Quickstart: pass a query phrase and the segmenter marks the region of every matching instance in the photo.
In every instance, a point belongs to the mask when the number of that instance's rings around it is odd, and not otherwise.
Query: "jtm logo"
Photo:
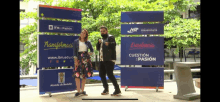
[[[53,25],[49,25],[49,30],[53,30]]]
[[[126,31],[129,33],[138,32],[136,31],[140,28],[131,28],[130,31]]]

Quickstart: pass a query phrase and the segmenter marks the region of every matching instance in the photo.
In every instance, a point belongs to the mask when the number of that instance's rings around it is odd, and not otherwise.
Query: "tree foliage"
[[[173,20],[169,24],[165,26],[164,32],[165,34],[161,36],[164,36],[166,38],[173,38],[170,40],[165,42],[165,46],[166,44],[169,49],[172,46],[177,46],[177,49],[175,50],[175,54],[177,54],[181,48],[181,50],[184,50],[186,48],[193,47],[191,46],[198,47],[200,46],[200,20],[194,19],[188,19],[176,18]]]
[[[191,8],[191,10],[195,9],[195,4],[193,0],[82,0],[84,1],[78,0],[60,0],[55,4],[52,3],[57,0],[33,0],[35,1],[39,1],[47,5],[52,5],[62,7],[66,7],[73,8],[82,9],[82,20],[80,21],[82,25],[82,29],[87,29],[89,32],[89,39],[92,43],[92,44],[95,50],[96,48],[95,44],[97,43],[97,39],[101,37],[99,31],[99,27],[103,25],[107,27],[109,33],[115,36],[116,41],[117,45],[121,43],[121,29],[120,25],[123,24],[119,21],[121,21],[121,12],[134,11],[164,11],[164,23],[168,21],[172,21],[174,18],[178,18],[181,14],[178,12],[184,12],[186,9]],[[39,19],[37,16],[37,12],[22,12],[24,13],[20,13],[20,18],[21,20],[25,18],[34,18],[36,21],[32,24],[20,29],[20,42],[21,42],[25,43],[27,48],[24,52],[20,54],[22,58],[21,59],[20,64],[22,68],[24,68],[28,66],[30,61],[31,64],[37,65],[37,50],[36,52],[37,46],[37,36],[41,32],[37,32],[37,20]],[[59,19],[48,19],[50,20],[65,21],[65,20]],[[46,33],[44,34],[55,35],[55,33]],[[74,20],[66,20],[67,21],[71,22]],[[25,0],[26,3],[30,0]],[[63,34],[66,35],[70,35],[68,34]],[[97,50],[95,53],[97,54]],[[28,39],[31,38],[33,39]]]

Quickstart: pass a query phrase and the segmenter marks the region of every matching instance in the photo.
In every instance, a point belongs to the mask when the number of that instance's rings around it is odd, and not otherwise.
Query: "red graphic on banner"
[[[58,9],[68,10],[77,11],[82,11],[82,9],[71,8],[63,7],[54,6],[44,5],[39,4],[39,7],[51,8]]]
[[[152,48],[156,47],[155,46],[155,45],[151,43],[152,44],[146,44],[143,42],[140,44],[138,44],[134,42],[132,42],[130,48],[130,50],[139,49]]]

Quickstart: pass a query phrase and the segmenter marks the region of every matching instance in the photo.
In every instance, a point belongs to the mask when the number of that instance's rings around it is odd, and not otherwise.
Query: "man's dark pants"
[[[115,63],[111,61],[100,61],[99,66],[99,75],[101,78],[102,84],[103,82],[103,87],[106,89],[108,89],[108,84],[106,78],[106,73],[108,77],[110,79],[113,84],[115,88],[115,89],[119,89],[119,85],[117,83],[115,76],[113,74],[114,65]]]

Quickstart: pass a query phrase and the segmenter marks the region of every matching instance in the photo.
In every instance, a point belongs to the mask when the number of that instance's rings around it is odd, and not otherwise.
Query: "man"
[[[106,74],[113,84],[115,88],[113,95],[117,95],[122,93],[121,92],[118,84],[115,77],[114,77],[113,73],[116,57],[116,44],[114,36],[113,36],[109,34],[108,33],[107,27],[103,26],[100,29],[101,34],[102,38],[103,39],[99,39],[97,44],[96,47],[100,54],[99,72],[99,77],[100,75],[103,84],[104,90],[101,94],[102,95],[110,94],[109,93],[109,89],[108,84],[106,80]]]

